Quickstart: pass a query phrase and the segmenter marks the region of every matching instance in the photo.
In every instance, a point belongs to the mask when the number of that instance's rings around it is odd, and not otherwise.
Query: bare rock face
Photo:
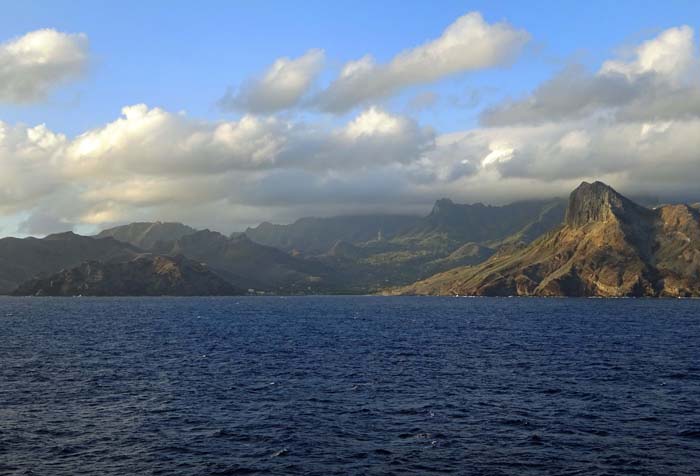
[[[242,292],[214,273],[205,265],[180,256],[172,257],[148,255],[143,255],[129,261],[113,263],[87,261],[74,268],[64,270],[45,278],[35,278],[19,286],[12,294],[16,295],[59,296],[159,296],[166,295],[189,296],[224,295],[242,294]]]
[[[658,209],[659,216],[656,249],[654,254],[655,264],[659,277],[658,289],[661,296],[700,296],[700,210],[686,205],[667,205]]]
[[[616,219],[626,221],[634,221],[643,220],[653,217],[653,212],[631,201],[618,193],[614,189],[601,182],[597,181],[591,184],[584,182],[570,194],[569,203],[565,218],[565,224],[571,227],[581,227],[594,222],[599,222]]]
[[[590,296],[613,297],[638,296],[700,296],[700,211],[687,205],[670,205],[651,210],[632,202],[601,182],[584,183],[571,194],[564,224],[524,248],[500,252],[480,265],[455,269],[432,277],[397,291],[404,294],[567,296]]]

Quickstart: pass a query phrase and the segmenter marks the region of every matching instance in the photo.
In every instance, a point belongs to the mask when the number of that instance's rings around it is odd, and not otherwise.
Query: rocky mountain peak
[[[431,212],[431,215],[438,215],[447,211],[455,207],[454,203],[451,199],[443,198],[436,201]]]
[[[627,221],[650,212],[646,209],[638,205],[621,195],[611,187],[600,181],[590,183],[584,182],[571,193],[565,219],[566,224],[572,227],[579,227],[594,222],[600,222],[615,218]]]
[[[175,222],[166,222],[159,221],[155,222],[136,222],[125,225],[107,229],[95,236],[98,238],[105,238],[110,237],[122,242],[129,243],[142,249],[147,250],[151,250],[160,241],[173,241],[196,232],[197,230],[181,223]]]
[[[43,239],[48,240],[69,240],[83,238],[71,231],[67,231],[65,232],[54,233],[49,235],[48,235]]]

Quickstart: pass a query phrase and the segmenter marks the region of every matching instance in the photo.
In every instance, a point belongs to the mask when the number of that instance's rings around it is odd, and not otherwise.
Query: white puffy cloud
[[[631,59],[605,63],[595,75],[574,68],[544,84],[527,100],[500,106],[501,118],[469,130],[442,135],[410,118],[371,105],[343,124],[246,115],[234,121],[206,121],[144,105],[126,106],[115,120],[71,138],[40,126],[12,125],[0,122],[0,215],[11,215],[28,232],[56,231],[58,226],[111,224],[139,220],[176,220],[229,232],[266,220],[287,222],[302,216],[381,212],[424,212],[436,198],[449,197],[457,201],[503,203],[518,199],[564,196],[582,180],[603,180],[627,193],[698,199],[700,132],[700,90],[693,75],[697,60],[687,45],[693,34],[682,28],[670,30],[636,48]]]
[[[314,99],[320,109],[332,112],[343,112],[363,103],[392,94],[408,86],[432,82],[453,74],[492,67],[508,63],[519,53],[522,47],[529,39],[529,34],[522,30],[517,30],[505,22],[488,24],[478,12],[472,12],[459,18],[446,29],[440,37],[415,48],[404,51],[396,56],[388,64],[379,64],[369,55],[358,60],[349,62],[343,67],[339,77]]]
[[[13,103],[30,103],[44,99],[55,86],[79,76],[85,71],[89,60],[88,49],[88,38],[83,34],[69,34],[50,29],[44,29],[31,32],[0,44],[0,102]]]
[[[156,175],[164,173],[171,175],[218,173],[233,169],[251,169],[264,167],[274,162],[285,140],[289,125],[273,118],[262,119],[252,116],[245,116],[237,121],[210,123],[191,120],[182,114],[174,114],[159,108],[149,108],[143,104],[123,108],[120,118],[100,128],[85,132],[72,141],[66,152],[67,171],[76,176],[99,173]]]
[[[700,83],[697,78],[699,59],[696,53],[693,30],[687,26],[669,29],[633,48],[628,58],[605,61],[594,75],[578,67],[571,67],[541,85],[529,96],[521,100],[502,103],[485,111],[481,118],[483,127],[464,135],[460,140],[473,156],[470,160],[482,167],[477,175],[488,173],[499,186],[514,180],[540,181],[551,185],[584,179],[605,179],[629,192],[692,197],[698,188],[692,184],[700,178],[696,149],[700,144]],[[504,148],[487,148],[492,143],[509,144]],[[502,160],[498,152],[508,148],[507,160]]]
[[[96,225],[136,219],[185,219],[204,207],[215,204],[217,209],[260,206],[280,206],[284,203],[307,203],[335,190],[348,202],[368,203],[374,195],[367,191],[371,184],[383,194],[392,194],[385,185],[403,179],[400,171],[433,146],[434,132],[405,117],[393,115],[378,108],[370,108],[339,128],[292,122],[272,117],[245,116],[236,121],[215,122],[194,120],[181,113],[173,113],[141,104],[123,108],[121,116],[115,120],[71,139],[40,126],[35,127],[0,125],[0,213],[10,214],[22,212],[31,214],[22,227],[26,230],[41,230],[61,223],[92,224]],[[215,214],[200,215],[198,222],[212,226]],[[375,174],[398,173],[395,181]],[[339,203],[325,198],[325,204]]]
[[[0,213],[12,213],[23,210],[34,205],[51,194],[62,186],[62,179],[57,169],[62,158],[62,154],[68,139],[62,135],[53,133],[43,125],[32,127],[21,125],[13,126],[0,121]]]
[[[207,122],[193,120],[182,114],[174,114],[161,109],[140,104],[123,108],[121,117],[105,126],[83,133],[66,145],[64,159],[65,172],[77,178],[100,174],[114,176],[138,174],[144,176],[190,176],[219,174],[231,171],[260,170],[279,168],[349,169],[361,166],[369,160],[373,163],[398,162],[413,159],[425,144],[430,144],[433,134],[432,130],[419,127],[414,121],[405,117],[393,115],[374,107],[368,109],[340,128],[332,129],[283,120],[275,117],[244,116],[237,121]]]
[[[683,26],[666,30],[635,48],[630,60],[606,60],[597,73],[592,74],[579,66],[568,67],[558,75],[542,84],[531,94],[523,99],[502,103],[483,112],[481,122],[488,126],[501,126],[515,124],[529,124],[568,119],[580,119],[595,113],[604,114],[614,114],[621,120],[658,120],[683,117],[698,117],[700,113],[700,83],[697,78],[699,59],[695,53],[694,33],[691,27]]]
[[[446,196],[458,201],[506,202],[524,198],[563,196],[582,180],[603,179],[629,193],[696,194],[700,171],[696,152],[700,149],[700,119],[617,123],[613,118],[592,118],[533,125],[480,128],[438,136],[406,117],[394,115],[375,107],[364,111],[339,128],[246,116],[237,121],[217,122],[200,121],[160,109],[139,105],[125,108],[121,118],[71,139],[40,126],[32,127],[0,123],[0,214],[27,216],[22,227],[27,232],[50,232],[72,224],[101,226],[137,220],[180,220],[199,226],[230,231],[265,220],[289,221],[301,216],[385,211],[420,212],[427,210],[434,199]]]
[[[443,169],[451,162],[457,171],[466,163],[471,165],[456,183],[471,190],[469,195],[493,200],[531,196],[560,190],[562,194],[582,180],[604,180],[628,193],[698,200],[697,182],[700,178],[700,169],[697,151],[700,146],[700,83],[697,78],[699,62],[692,28],[685,26],[669,29],[635,47],[627,58],[605,61],[594,75],[578,67],[571,67],[541,85],[529,96],[521,100],[502,103],[485,111],[481,117],[482,127],[437,138],[437,150],[450,148],[452,158],[443,162]]]
[[[694,54],[694,30],[687,25],[675,28],[671,28],[663,32],[656,37],[643,43],[636,48],[632,61],[612,60],[604,62],[600,70],[600,74],[607,75],[615,73],[621,74],[630,79],[646,74],[651,73],[666,77],[677,78],[687,73],[695,61]]]
[[[466,193],[455,190],[455,194],[475,200],[500,201],[531,196],[540,196],[557,191],[563,196],[581,180],[604,180],[630,194],[654,194],[671,198],[699,198],[697,184],[700,179],[700,170],[697,151],[700,146],[700,119],[648,122],[621,122],[586,119],[579,121],[541,124],[533,126],[514,126],[478,129],[439,137],[437,150],[452,149],[447,159],[443,158],[443,168],[449,163],[456,167],[468,163],[472,168],[457,181]]]
[[[355,139],[363,137],[375,137],[373,136],[388,137],[395,136],[402,133],[406,129],[410,127],[410,121],[405,118],[394,116],[383,111],[375,107],[372,107],[361,114],[349,123],[345,129],[345,135],[351,139]]]
[[[230,90],[220,99],[219,104],[223,109],[230,110],[235,109],[253,113],[269,113],[289,108],[295,106],[309,89],[315,79],[321,70],[324,60],[324,51],[319,49],[311,49],[300,57],[294,59],[286,58],[279,58],[272,64],[262,76],[251,79],[241,85],[237,92]]]

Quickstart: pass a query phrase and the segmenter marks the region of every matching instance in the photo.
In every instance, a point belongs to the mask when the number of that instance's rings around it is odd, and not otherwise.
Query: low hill
[[[130,260],[143,252],[139,249],[129,244],[121,242],[109,237],[100,239],[78,235],[71,232],[50,235],[42,239],[32,238],[6,238],[0,239],[0,294],[7,294],[14,290],[18,285],[38,275],[54,273],[64,268],[70,268],[88,260],[97,260],[108,262]]]
[[[125,262],[109,263],[94,261],[87,261],[75,267],[61,271],[48,277],[33,279],[19,286],[12,294],[19,296],[27,295],[36,296],[157,296],[165,295],[186,296],[227,295],[241,294],[242,290],[233,286],[210,270],[207,266],[180,256],[171,257],[143,255]]]

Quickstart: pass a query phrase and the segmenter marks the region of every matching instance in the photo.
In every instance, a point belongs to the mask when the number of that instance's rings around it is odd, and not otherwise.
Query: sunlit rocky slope
[[[243,290],[234,286],[213,272],[205,265],[180,256],[171,257],[147,255],[142,255],[129,261],[108,263],[96,261],[87,261],[73,268],[63,270],[48,277],[29,280],[18,287],[13,294],[18,295],[51,296],[161,296],[167,295],[186,296],[231,295],[242,294]]]
[[[526,247],[503,250],[479,265],[456,268],[391,292],[398,294],[520,296],[590,296],[613,297],[636,296],[700,296],[700,214],[697,208],[687,205],[667,205],[649,209],[632,202],[601,182],[584,183],[571,193],[564,223],[557,229],[543,236]]]

